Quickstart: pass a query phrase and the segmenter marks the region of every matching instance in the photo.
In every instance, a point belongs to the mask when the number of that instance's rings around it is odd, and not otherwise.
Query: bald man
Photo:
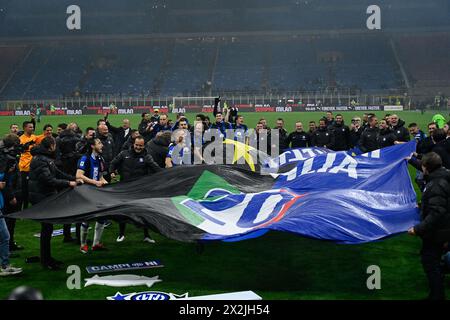
[[[114,141],[114,154],[118,155],[117,154],[121,151],[124,144],[128,139],[130,136],[132,132],[129,119],[124,119],[123,118],[121,127],[116,127],[112,125],[111,124],[108,120],[106,120],[106,124],[108,128],[110,133],[112,134]]]

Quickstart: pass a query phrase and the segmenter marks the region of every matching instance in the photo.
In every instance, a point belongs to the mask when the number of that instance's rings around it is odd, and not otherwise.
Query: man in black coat
[[[54,161],[56,146],[56,142],[54,138],[50,136],[43,139],[41,144],[31,149],[31,153],[33,157],[30,166],[30,179],[29,186],[31,203],[34,205],[42,201],[46,198],[56,194],[58,190],[70,187],[74,188],[77,184],[75,177],[66,174],[58,169]],[[62,263],[51,257],[51,248],[50,244],[54,225],[46,223],[41,223],[41,229],[40,246],[41,258],[40,260],[43,267],[52,270],[58,270]]]
[[[336,151],[344,151],[350,149],[350,131],[349,127],[344,124],[344,120],[342,114],[337,114],[333,123],[333,124],[328,127],[331,135],[331,140],[330,149]]]
[[[395,114],[390,116],[390,122],[391,128],[396,137],[396,141],[405,142],[411,141],[410,140],[410,134],[408,129],[404,127],[405,123],[403,120],[399,119],[399,117]]]
[[[147,152],[151,155],[154,160],[161,168],[165,168],[165,160],[167,156],[168,152],[168,148],[171,142],[171,132],[159,132],[153,139],[146,144],[146,148]]]
[[[120,181],[127,181],[139,178],[140,177],[163,170],[154,160],[151,155],[149,155],[145,149],[145,142],[142,136],[135,137],[133,148],[129,150],[123,151],[113,159],[110,165],[109,172],[111,172],[111,177],[114,178],[117,171],[120,175]],[[125,223],[119,223],[119,235],[116,242],[122,242],[125,238]],[[149,234],[147,229],[144,229],[144,241],[151,243],[154,243]]]
[[[327,127],[327,124],[325,119],[321,119],[319,122],[319,127],[311,136],[311,145],[315,147],[322,147],[329,148],[331,144],[331,135]]]
[[[102,156],[105,162],[106,168],[109,168],[109,166],[115,155],[115,145],[114,140],[106,124],[99,124],[97,129],[96,136],[102,143],[103,145],[103,149]],[[104,176],[104,177],[106,181],[110,182],[110,173],[109,173]]]
[[[106,119],[106,124],[109,130],[112,134],[114,142],[114,153],[118,155],[121,151],[124,144],[128,139],[132,133],[132,129],[130,127],[130,123],[129,119],[123,119],[121,127],[116,127],[110,124],[111,123],[107,120]]]
[[[378,120],[376,116],[373,116],[369,118],[369,120],[368,127],[365,129],[361,135],[360,141],[359,143],[359,147],[362,152],[365,153],[376,150],[380,148],[379,143],[379,135]]]
[[[289,148],[290,145],[291,147],[292,148],[305,148],[310,146],[311,144],[311,139],[310,134],[304,131],[303,128],[303,124],[300,122],[296,122],[295,127],[296,125],[296,130],[288,135],[286,142]]]
[[[422,264],[427,277],[430,291],[427,299],[436,300],[445,300],[444,275],[441,265],[441,258],[444,253],[444,246],[450,239],[450,172],[442,167],[442,161],[438,154],[431,152],[424,156],[422,160],[422,169],[427,183],[422,196],[421,213],[421,222],[408,230],[408,234],[420,236],[423,242],[422,246],[421,255]]]

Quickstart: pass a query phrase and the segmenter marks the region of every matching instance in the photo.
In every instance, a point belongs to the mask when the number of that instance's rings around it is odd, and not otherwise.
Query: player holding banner
[[[103,176],[103,174],[106,170],[105,163],[101,155],[103,149],[103,145],[100,139],[89,139],[87,143],[89,150],[86,155],[82,156],[78,164],[78,167],[76,175],[77,179],[81,179],[85,183],[101,187],[108,183]],[[92,249],[94,251],[104,249],[101,239],[103,233],[105,221],[100,220],[95,223],[94,237]],[[80,251],[84,254],[88,252],[87,237],[89,225],[86,221],[81,226],[80,240],[81,244]]]

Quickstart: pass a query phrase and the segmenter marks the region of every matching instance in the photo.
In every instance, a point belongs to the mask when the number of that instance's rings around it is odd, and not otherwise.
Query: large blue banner
[[[206,196],[203,200],[186,199],[182,205],[200,217],[203,221],[196,226],[205,231],[204,239],[240,240],[260,235],[268,230],[289,231],[303,236],[343,243],[360,243],[378,240],[394,234],[404,232],[417,223],[419,218],[415,194],[408,171],[406,158],[415,151],[415,142],[410,142],[353,157],[346,152],[334,152],[324,149],[303,149],[291,150],[281,155],[277,161],[281,168],[289,164],[297,164],[290,170],[281,174],[274,174],[274,184],[271,190],[250,194],[222,190]]]

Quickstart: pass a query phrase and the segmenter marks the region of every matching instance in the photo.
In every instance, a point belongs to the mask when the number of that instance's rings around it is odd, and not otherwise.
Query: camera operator
[[[22,195],[20,173],[18,169],[18,161],[21,150],[19,137],[15,134],[9,134],[1,141],[0,152],[0,163],[3,169],[1,169],[5,174],[4,180],[6,183],[6,187],[4,191],[5,196],[4,213],[6,215],[22,210]],[[17,244],[14,239],[16,219],[4,217],[10,234],[9,250],[12,251],[22,250],[24,248]]]
[[[77,184],[75,177],[66,174],[58,169],[54,161],[56,146],[56,141],[53,137],[49,136],[42,140],[41,144],[33,148],[31,151],[33,158],[30,165],[30,200],[33,205],[39,203],[48,197],[56,194],[59,189],[70,187],[74,188]],[[53,230],[53,225],[48,223],[41,223],[40,252],[42,266],[47,269],[52,270],[59,270],[62,263],[51,257],[51,241]]]

